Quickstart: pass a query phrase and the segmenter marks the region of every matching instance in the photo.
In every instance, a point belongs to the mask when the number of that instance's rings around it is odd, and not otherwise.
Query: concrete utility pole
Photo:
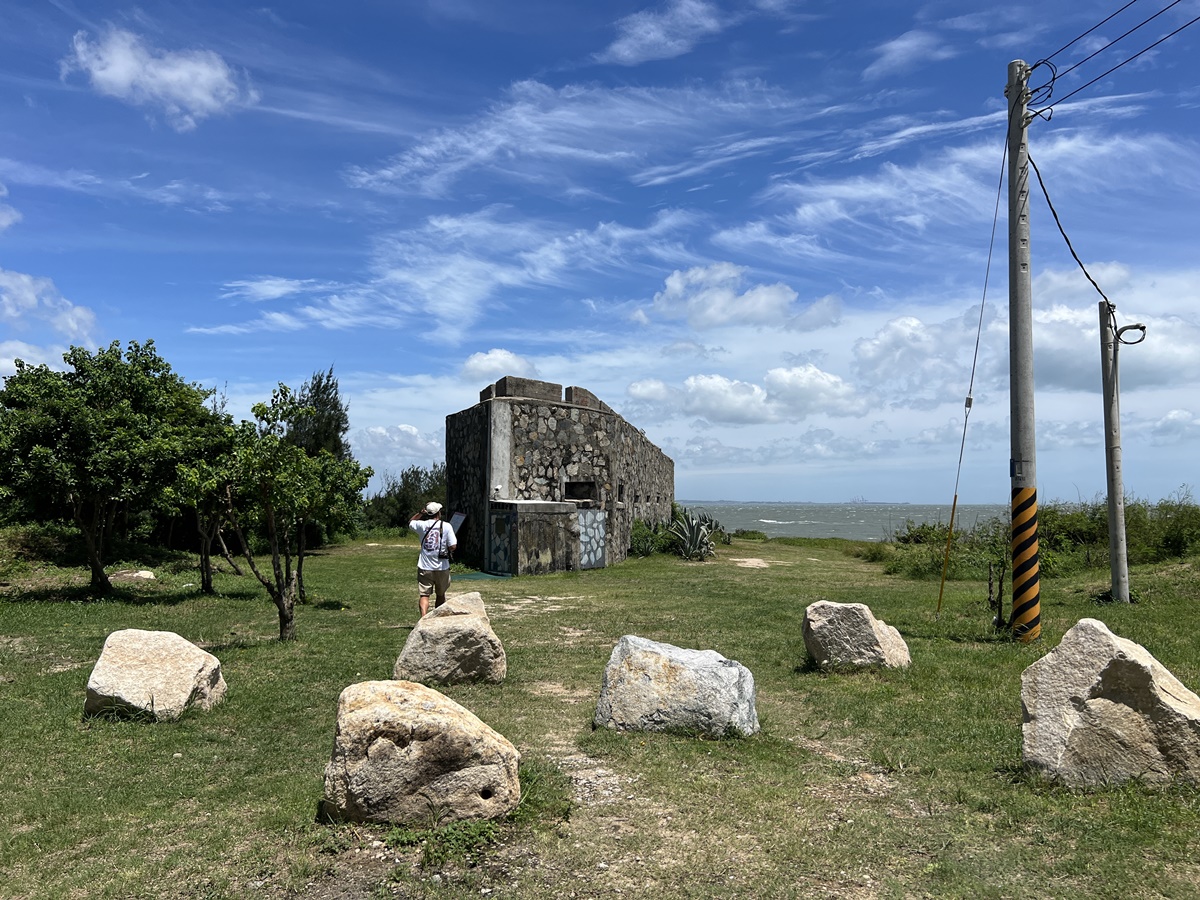
[[[1008,102],[1009,268],[1010,402],[1010,470],[1012,505],[1011,530],[1012,574],[1012,613],[1010,623],[1015,638],[1027,643],[1040,637],[1040,578],[1037,521],[1036,438],[1035,433],[1029,205],[1029,167],[1027,137],[1028,78],[1031,70],[1022,59],[1008,64],[1008,80],[1005,92]]]
[[[1126,603],[1130,601],[1123,494],[1119,391],[1118,356],[1121,334],[1129,330],[1140,330],[1142,337],[1129,343],[1139,343],[1145,336],[1145,326],[1140,323],[1117,329],[1115,325],[1115,306],[1105,299],[1099,303],[1106,459],[1111,597],[1113,601]]]

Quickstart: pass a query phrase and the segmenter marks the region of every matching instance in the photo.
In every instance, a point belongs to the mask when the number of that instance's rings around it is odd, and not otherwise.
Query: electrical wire
[[[1200,20],[1200,16],[1197,16],[1186,23],[1120,63],[1112,67],[1073,91],[1051,104],[1036,111],[1033,115],[1041,116],[1049,112],[1057,105],[1067,100],[1124,66],[1173,37]]]
[[[1183,0],[1175,0],[1171,5],[1165,6],[1148,19],[1142,19],[1140,23],[1135,25],[1119,37],[1115,37],[1095,52],[1086,56],[1074,65],[1054,74],[1056,78],[1062,78],[1073,72],[1082,65],[1096,58],[1119,41],[1123,40],[1135,31],[1148,25],[1172,7],[1182,4]]]
[[[995,205],[994,215],[985,270],[985,274],[968,390],[964,405],[964,416],[950,520],[947,530],[947,541],[936,615],[940,615],[946,579],[948,573],[949,555],[954,526],[954,519],[957,503],[970,412],[973,406],[973,390],[981,342],[982,328],[999,216],[1008,148],[1006,139],[1001,162]]]
[[[1055,51],[1044,59],[1039,62],[1043,63],[1049,63],[1053,58],[1079,41],[1136,3],[1138,0],[1130,0],[1125,5],[1072,40]]]
[[[1049,195],[1039,168],[1031,155],[1026,155],[1036,175],[1040,186],[1056,225],[1072,256],[1088,280],[1104,300],[1111,305],[1113,304],[1089,272],[1077,253],[1063,226],[1058,213]]]

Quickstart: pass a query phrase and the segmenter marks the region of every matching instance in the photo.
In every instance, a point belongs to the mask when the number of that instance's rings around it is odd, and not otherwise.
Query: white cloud
[[[781,283],[770,285],[754,285],[742,292],[741,288],[746,269],[727,262],[722,262],[704,267],[695,267],[685,271],[676,271],[666,278],[664,290],[657,292],[652,303],[655,311],[668,318],[686,318],[691,327],[702,330],[730,325],[779,325],[786,319],[797,296],[795,291]]]
[[[872,80],[899,74],[931,63],[950,59],[957,55],[957,51],[944,43],[943,39],[930,32],[918,30],[913,30],[881,45],[876,48],[877,59],[866,68],[863,73],[864,80]]]
[[[647,61],[674,58],[688,53],[701,41],[720,32],[726,26],[716,5],[703,0],[671,0],[662,11],[643,10],[620,19],[616,24],[620,36],[604,51],[595,56],[599,62],[631,66]]]
[[[14,374],[16,370],[15,361],[19,359],[32,366],[45,365],[62,367],[62,358],[67,348],[62,346],[52,348],[37,346],[19,341],[0,341],[0,377],[4,377]]]
[[[509,375],[531,378],[538,378],[537,368],[531,361],[508,350],[495,348],[483,353],[473,353],[462,366],[460,373],[463,378],[472,382],[491,383],[502,377]]]
[[[774,414],[768,402],[768,394],[761,386],[718,375],[694,375],[687,378],[684,383],[682,411],[687,414],[697,416],[709,422],[740,424],[765,422],[774,419]]]
[[[227,282],[223,286],[225,290],[220,297],[225,298],[245,299],[255,303],[280,299],[295,294],[332,289],[333,285],[309,279],[294,279],[272,276],[263,276],[253,279]]]
[[[1186,409],[1172,409],[1153,424],[1151,430],[1152,439],[1155,444],[1178,444],[1194,440],[1200,436],[1200,417]]]
[[[51,279],[0,269],[0,319],[20,327],[31,327],[38,323],[48,325],[55,333],[72,342],[83,344],[90,343],[96,317],[90,309],[73,304],[61,295]]]
[[[0,203],[0,233],[21,219],[20,213],[14,208],[4,203]],[[0,198],[7,196],[7,188],[0,182]]]
[[[74,35],[72,53],[61,62],[63,77],[77,70],[85,73],[97,93],[119,99],[136,106],[160,110],[174,129],[182,132],[194,129],[200,120],[238,106],[255,102],[257,97],[253,90],[239,84],[234,72],[218,53],[208,50],[167,51],[148,46],[139,36],[120,28],[109,28],[94,43],[83,30]]]
[[[860,416],[866,413],[872,404],[870,398],[860,395],[852,386],[836,375],[823,371],[813,364],[787,368],[774,368],[767,372],[764,382],[773,402],[789,420],[798,420],[820,413],[836,416]]]
[[[375,190],[413,192],[433,197],[449,196],[455,183],[471,175],[480,174],[559,194],[594,196],[593,190],[576,185],[575,176],[582,171],[625,172],[637,184],[661,184],[720,160],[762,153],[772,142],[771,137],[758,142],[708,138],[736,128],[775,129],[799,115],[795,99],[776,88],[757,81],[726,82],[713,87],[626,87],[610,89],[593,85],[567,85],[557,89],[532,79],[514,83],[503,98],[467,124],[427,134],[409,149],[375,166],[351,166],[345,173],[350,185]],[[657,158],[675,153],[694,154],[696,146],[711,143],[700,162],[662,164]]]
[[[352,430],[346,435],[354,456],[363,465],[371,466],[375,473],[368,488],[368,493],[379,490],[383,487],[386,475],[398,475],[405,469],[413,465],[427,467],[434,463],[444,461],[445,453],[442,440],[435,435],[422,433],[417,427],[407,424],[385,426],[371,426]]]

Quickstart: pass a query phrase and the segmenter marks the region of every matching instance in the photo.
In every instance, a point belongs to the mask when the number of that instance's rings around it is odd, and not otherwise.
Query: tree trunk
[[[296,636],[294,613],[294,597],[289,597],[285,595],[277,598],[276,603],[278,611],[280,632],[279,641],[287,641],[294,640]]]
[[[96,593],[105,594],[112,592],[112,585],[103,567],[100,548],[103,540],[103,533],[99,526],[99,516],[94,513],[90,522],[85,520],[81,503],[75,502],[73,506],[73,517],[84,538],[91,579],[90,586]]]
[[[228,563],[236,575],[244,577],[244,573],[229,550],[224,539],[223,531],[219,523],[216,532],[216,537],[221,548],[221,552],[223,557]]]
[[[306,524],[302,519],[297,530],[297,551],[295,573],[297,588],[297,596],[299,603],[304,604],[308,602],[303,577],[303,568],[306,546]]]
[[[213,533],[215,526],[211,525],[206,529],[199,510],[196,510],[197,528],[200,540],[200,565],[201,591],[205,594],[214,594],[211,554],[211,546]]]

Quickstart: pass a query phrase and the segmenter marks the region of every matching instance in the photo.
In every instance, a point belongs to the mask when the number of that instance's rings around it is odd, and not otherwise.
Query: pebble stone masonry
[[[674,462],[639,431],[586,389],[507,375],[483,390],[477,405],[446,417],[446,463],[449,510],[467,514],[458,532],[458,559],[491,573],[521,575],[607,566],[627,558],[633,519],[659,524],[670,521],[674,494]]]

